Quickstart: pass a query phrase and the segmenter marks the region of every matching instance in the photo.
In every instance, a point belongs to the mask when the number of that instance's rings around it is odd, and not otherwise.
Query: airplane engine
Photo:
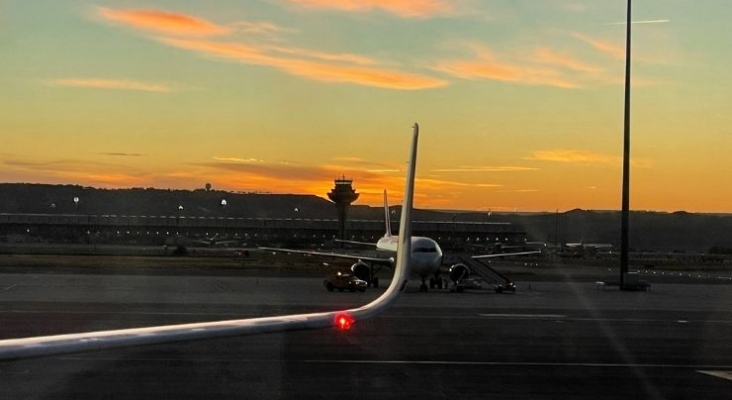
[[[455,283],[459,282],[461,280],[468,278],[470,275],[470,271],[469,267],[462,263],[458,263],[453,265],[449,268],[449,276],[451,281]]]
[[[358,278],[367,282],[371,282],[371,270],[369,266],[365,263],[360,261],[351,266],[351,270],[354,275]]]

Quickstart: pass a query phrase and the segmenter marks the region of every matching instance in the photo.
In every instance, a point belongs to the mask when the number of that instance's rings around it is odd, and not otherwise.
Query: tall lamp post
[[[623,289],[625,276],[628,271],[629,261],[629,209],[630,149],[630,91],[631,69],[631,0],[627,0],[626,43],[625,87],[624,126],[623,166],[622,185],[622,200],[621,223],[621,249],[620,272],[620,288]]]
[[[180,234],[180,221],[184,208],[182,205],[179,205],[178,208],[178,212],[176,215],[176,236],[177,238]]]

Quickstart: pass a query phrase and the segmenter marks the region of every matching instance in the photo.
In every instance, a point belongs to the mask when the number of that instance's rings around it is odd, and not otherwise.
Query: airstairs
[[[455,255],[457,262],[464,264],[470,269],[470,278],[477,276],[481,278],[487,283],[493,287],[496,292],[500,293],[506,291],[510,291],[515,292],[516,288],[515,284],[508,278],[493,268],[479,261],[472,258],[468,255],[461,254],[459,255]],[[467,288],[470,288],[470,283],[463,280],[457,280],[459,281],[450,283],[455,286],[450,289],[460,292]]]

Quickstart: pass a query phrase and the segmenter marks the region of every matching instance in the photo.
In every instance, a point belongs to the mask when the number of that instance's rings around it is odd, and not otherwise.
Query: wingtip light
[[[350,330],[353,325],[355,321],[353,317],[349,315],[344,313],[336,314],[334,321],[336,326],[340,330]]]

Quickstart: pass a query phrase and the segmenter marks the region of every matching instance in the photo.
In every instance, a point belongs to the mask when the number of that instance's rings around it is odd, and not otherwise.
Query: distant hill
[[[629,218],[630,247],[636,251],[659,251],[732,252],[732,215],[723,215],[680,212],[668,213],[662,212],[632,211]],[[609,243],[616,247],[620,245],[620,211],[599,211],[573,210],[564,213],[556,214],[505,216],[506,220],[521,225],[527,233],[527,237],[534,240],[555,243],[558,230],[560,243],[574,242],[595,243]]]
[[[0,184],[0,213],[120,215],[167,215],[278,218],[308,218],[337,219],[335,207],[329,200],[313,195],[238,193],[214,190],[171,190],[147,188],[119,189],[100,189],[74,185]],[[415,221],[444,221],[460,223],[509,223],[521,226],[526,233],[528,240],[551,243],[583,242],[619,244],[620,214],[616,211],[590,211],[578,209],[562,213],[494,213],[457,211],[415,210]],[[638,251],[696,251],[732,252],[732,215],[699,214],[683,212],[632,212],[630,218],[630,232],[631,246]],[[349,213],[350,219],[383,220],[382,208],[353,204]],[[399,206],[392,206],[398,215]]]
[[[11,184],[0,184],[0,213],[57,213],[62,214],[75,213],[97,215],[169,215],[259,217],[268,218],[334,218],[334,205],[327,200],[311,195],[244,194],[213,190],[171,190],[147,188],[117,189],[101,189],[71,185]]]

